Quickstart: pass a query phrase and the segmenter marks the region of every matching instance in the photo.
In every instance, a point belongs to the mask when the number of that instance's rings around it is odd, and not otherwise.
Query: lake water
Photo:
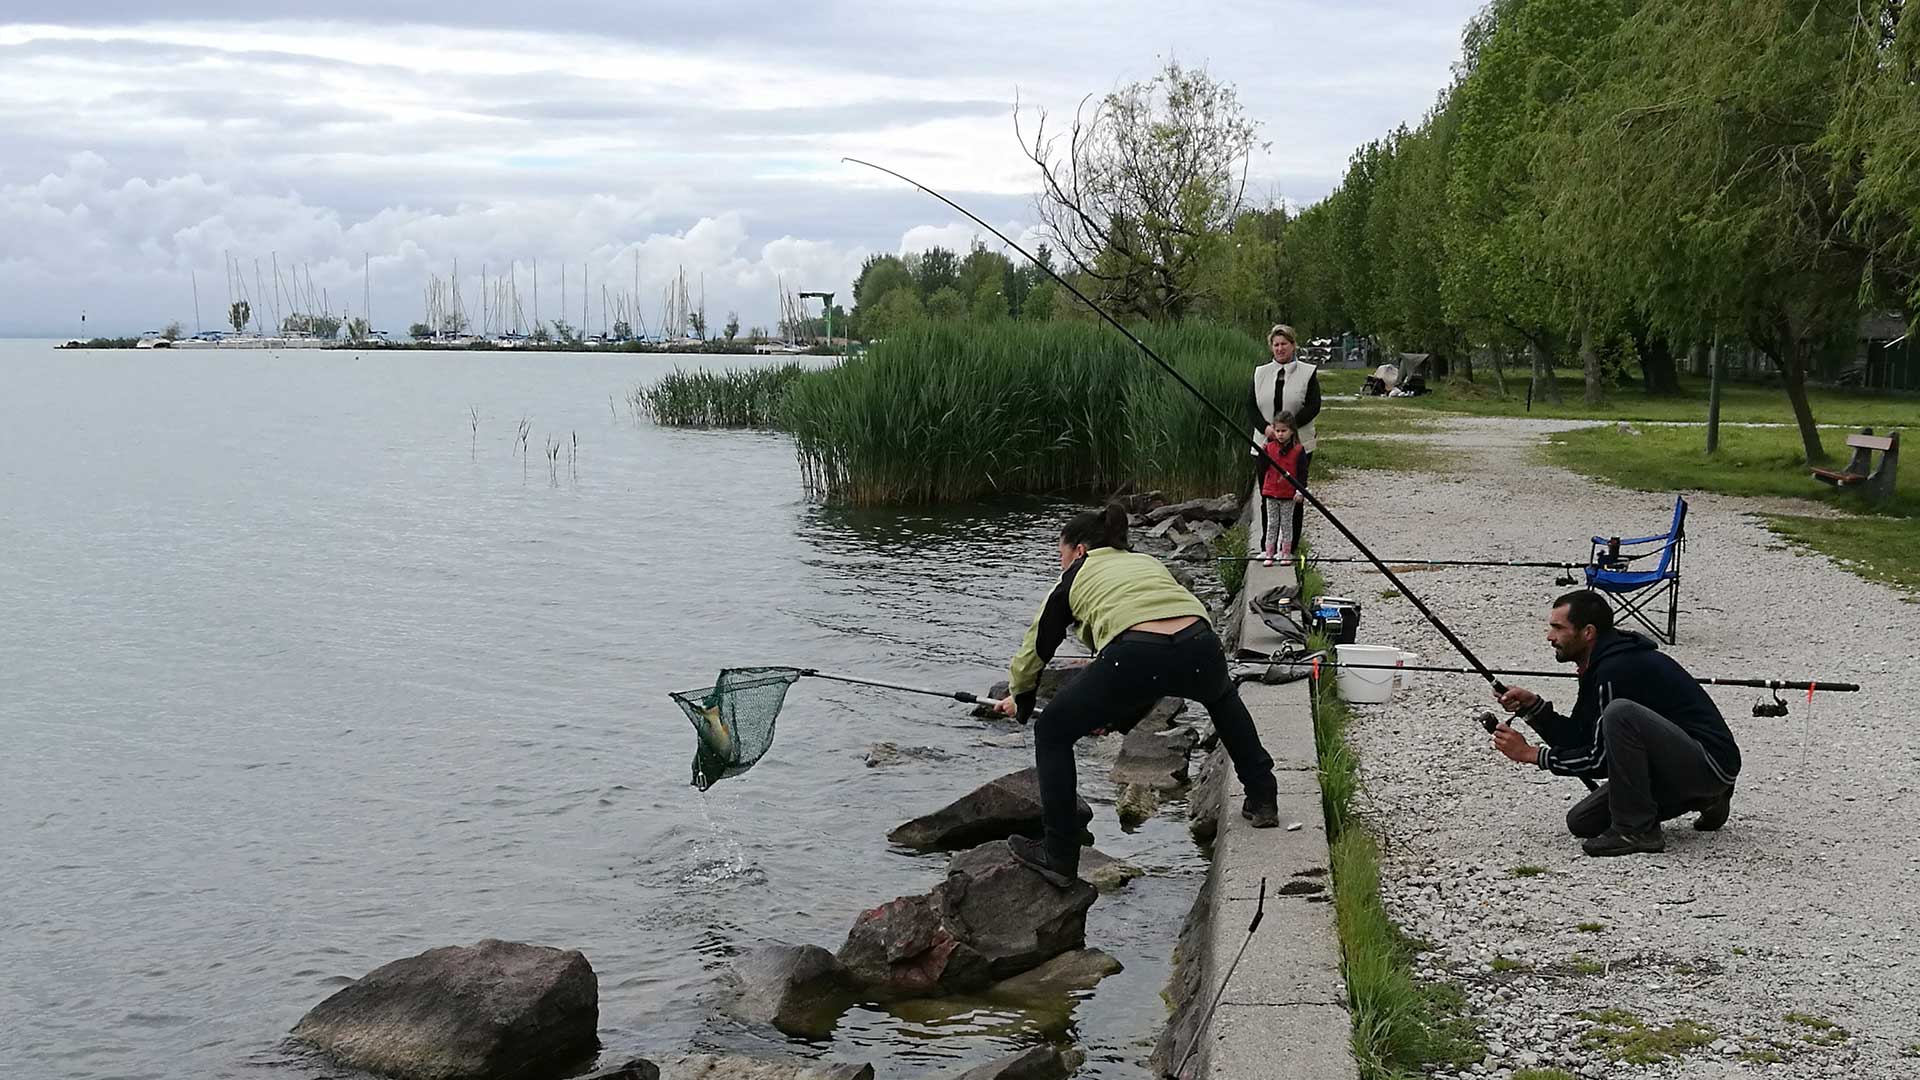
[[[373,966],[435,946],[495,937],[584,950],[600,978],[602,1063],[702,1049],[866,1061],[902,1080],[988,1059],[1057,1033],[1090,1053],[1086,1076],[1144,1078],[1172,943],[1204,868],[1177,819],[1121,834],[1107,787],[1082,774],[1101,847],[1153,871],[1092,909],[1088,939],[1128,965],[1078,1005],[1064,1034],[1022,1014],[851,1011],[828,1042],[799,1043],[725,1019],[714,989],[731,953],[767,940],[837,947],[860,910],[938,882],[945,859],[892,850],[884,831],[1030,760],[1017,732],[969,720],[962,706],[810,680],[795,687],[768,759],[703,796],[688,784],[694,737],[666,692],[706,685],[723,664],[793,664],[949,689],[985,689],[1057,571],[1052,542],[1064,507],[1030,503],[948,512],[844,512],[807,501],[789,442],[763,433],[666,431],[633,418],[627,393],[693,357],[504,354],[55,351],[48,342],[0,342],[0,1077],[321,1077],[342,1073],[280,1042],[304,1010]],[[878,740],[946,749],[949,761],[867,769],[864,751]],[[531,427],[525,456],[512,445],[522,419]]]

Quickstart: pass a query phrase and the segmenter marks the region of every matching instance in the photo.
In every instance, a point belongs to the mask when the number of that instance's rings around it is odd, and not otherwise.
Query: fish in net
[[[669,694],[686,714],[699,736],[693,766],[693,784],[702,791],[716,781],[744,773],[764,755],[773,742],[776,719],[790,687],[809,671],[790,667],[724,668],[713,687]]]

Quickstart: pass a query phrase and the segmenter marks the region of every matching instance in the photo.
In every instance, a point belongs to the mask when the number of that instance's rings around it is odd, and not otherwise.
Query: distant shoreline
[[[714,340],[703,343],[671,343],[627,342],[597,344],[550,342],[533,345],[499,346],[487,340],[458,345],[432,342],[355,342],[349,341],[315,342],[308,340],[296,345],[262,343],[257,345],[215,347],[181,345],[179,350],[197,352],[342,350],[531,353],[573,352],[792,356],[797,355],[829,356],[841,355],[846,346],[813,345],[798,351],[779,351],[760,353],[755,348],[763,342]],[[63,350],[139,349],[139,338],[93,338],[85,341],[71,339],[54,347]],[[148,348],[172,350],[172,343]]]

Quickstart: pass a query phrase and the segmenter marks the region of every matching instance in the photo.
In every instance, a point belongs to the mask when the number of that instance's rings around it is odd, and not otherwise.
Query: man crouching
[[[1494,731],[1494,747],[1513,760],[1566,776],[1605,781],[1569,811],[1566,824],[1590,857],[1663,851],[1662,821],[1696,810],[1695,830],[1716,831],[1726,822],[1741,760],[1734,737],[1711,698],[1678,663],[1640,634],[1614,629],[1611,607],[1599,594],[1583,589],[1555,599],[1546,636],[1558,661],[1575,664],[1579,673],[1577,698],[1570,714],[1563,716],[1535,692],[1515,686],[1496,694],[1500,705],[1532,726],[1546,744],[1537,748],[1505,722]]]

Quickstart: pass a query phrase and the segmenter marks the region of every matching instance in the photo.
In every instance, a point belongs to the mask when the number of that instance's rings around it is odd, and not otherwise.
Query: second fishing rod
[[[866,161],[849,157],[842,160],[869,168],[903,181],[967,217],[1029,261],[1127,339],[1191,395],[1239,440],[1244,439],[1258,454],[1265,455],[1265,447],[1139,337],[1052,268],[975,213],[937,191],[894,170]],[[1462,640],[1403,581],[1296,476],[1280,464],[1273,465],[1320,514],[1393,585],[1498,694],[1507,688]]]

